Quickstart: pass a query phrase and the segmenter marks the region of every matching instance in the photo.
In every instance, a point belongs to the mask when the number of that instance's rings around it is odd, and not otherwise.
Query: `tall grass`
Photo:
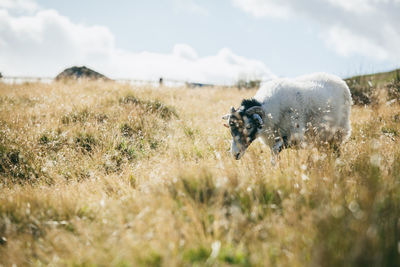
[[[400,107],[397,103],[388,105],[383,101],[371,107],[352,107],[352,138],[342,147],[340,158],[332,151],[313,148],[298,150],[285,150],[276,166],[271,166],[269,149],[256,141],[240,161],[235,161],[228,153],[230,135],[219,118],[243,98],[254,95],[255,91],[215,88],[202,89],[133,87],[107,82],[60,83],[49,84],[0,85],[0,264],[6,266],[15,265],[120,266],[222,266],[226,265],[251,266],[360,266],[371,265],[382,266],[399,265],[400,171],[399,125]]]

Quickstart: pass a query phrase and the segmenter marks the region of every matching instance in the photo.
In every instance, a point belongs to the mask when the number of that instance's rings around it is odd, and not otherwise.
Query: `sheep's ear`
[[[232,114],[236,112],[235,108],[232,106],[231,107],[231,113],[229,113],[223,116],[222,119],[224,120],[228,120],[230,118],[231,114]]]
[[[227,114],[223,116],[222,117],[223,120],[228,120],[231,115],[232,114]]]
[[[228,124],[224,123],[223,125],[227,128],[230,128]]]

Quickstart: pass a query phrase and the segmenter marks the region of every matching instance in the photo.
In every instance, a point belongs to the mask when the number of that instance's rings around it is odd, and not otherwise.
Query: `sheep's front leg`
[[[276,164],[276,160],[279,159],[279,153],[286,147],[288,147],[288,140],[287,136],[283,136],[282,138],[280,137],[276,137],[275,139],[275,143],[272,148],[271,162],[272,166]]]
[[[293,128],[291,130],[292,135],[291,136],[291,143],[294,142],[294,145],[298,145],[303,143],[304,139],[305,129],[306,129],[306,125],[303,120],[299,119],[301,118],[296,118],[293,124]]]
[[[278,155],[283,149],[284,145],[284,143],[281,139],[281,138],[278,137],[272,149],[272,151],[274,155]]]
[[[275,143],[272,149],[273,153],[277,155],[285,148],[289,147],[288,137],[286,136],[282,136],[284,137],[276,137],[275,139]]]

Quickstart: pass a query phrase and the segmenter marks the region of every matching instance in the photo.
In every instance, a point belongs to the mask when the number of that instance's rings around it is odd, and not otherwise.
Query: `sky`
[[[5,76],[30,76],[53,77],[67,67],[85,65],[112,78],[155,80],[159,78],[208,83],[230,84],[240,79],[261,79],[266,80],[277,77],[293,77],[314,72],[329,72],[345,78],[357,74],[385,71],[400,67],[400,0],[203,0],[112,0],[0,0],[0,71]]]

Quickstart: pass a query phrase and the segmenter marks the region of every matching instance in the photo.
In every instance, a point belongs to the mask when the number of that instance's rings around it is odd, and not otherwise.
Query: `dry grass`
[[[256,141],[240,161],[233,160],[228,153],[230,137],[220,118],[233,105],[237,105],[242,98],[254,95],[255,91],[240,91],[232,89],[138,88],[112,83],[81,82],[73,83],[0,85],[0,265],[130,266],[220,266],[229,265],[252,266],[360,266],[371,265],[382,266],[399,265],[400,217],[400,159],[399,136],[400,106],[380,104],[373,107],[354,107],[352,113],[353,137],[343,146],[339,159],[331,150],[284,150],[277,166],[271,167],[269,149]]]

